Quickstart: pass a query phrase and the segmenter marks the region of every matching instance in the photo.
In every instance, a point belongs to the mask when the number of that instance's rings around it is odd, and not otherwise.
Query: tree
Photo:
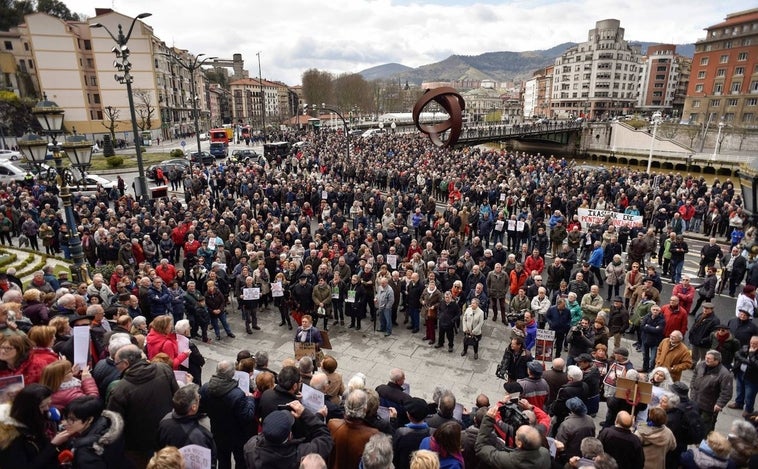
[[[306,103],[311,104],[333,104],[334,97],[333,78],[331,73],[314,69],[309,69],[304,72],[302,76],[303,91],[303,95]]]
[[[119,118],[120,110],[111,106],[106,106],[104,114],[105,118],[102,124],[106,129],[108,129],[111,136],[111,141],[115,141],[115,130],[117,126]]]
[[[687,124],[682,126],[684,133],[690,142],[689,146],[692,147],[694,144],[694,139],[697,138],[700,133],[700,126],[691,124]]]
[[[152,104],[152,94],[150,90],[144,89],[134,89],[133,94],[137,102],[135,109],[138,119],[138,126],[141,131],[150,130],[152,127],[152,120],[155,114],[155,108]]]
[[[664,123],[659,126],[658,131],[661,137],[669,139],[674,139],[679,131],[681,125],[672,123]]]
[[[335,104],[342,109],[348,111],[354,108],[367,109],[371,106],[372,100],[372,89],[370,84],[359,74],[342,74],[333,81],[333,88],[335,96]]]
[[[28,0],[24,1],[12,0],[0,0],[0,30],[7,31],[11,28],[21,24],[25,15],[30,14],[34,12],[34,7],[33,2]]]
[[[37,131],[42,130],[37,120],[33,115],[31,111],[35,104],[34,99],[24,98],[19,98],[14,92],[1,90],[0,93],[0,124],[9,130],[9,134],[16,136],[21,136],[30,129]]]
[[[45,13],[59,18],[65,21],[71,21],[80,20],[77,14],[72,13],[64,3],[58,0],[37,0],[37,12]]]

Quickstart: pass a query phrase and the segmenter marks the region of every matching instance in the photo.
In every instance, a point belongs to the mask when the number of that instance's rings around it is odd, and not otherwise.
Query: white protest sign
[[[189,339],[185,336],[181,334],[177,334],[177,350],[179,354],[189,351]],[[183,366],[188,368],[189,364],[189,356],[180,364]]]
[[[243,371],[235,371],[233,379],[238,382],[238,386],[242,391],[246,393],[246,394],[250,392],[250,377],[248,373]]]
[[[303,382],[301,392],[302,397],[301,401],[304,407],[316,413],[324,406],[324,393],[321,392],[313,388]]]
[[[248,301],[255,300],[259,300],[260,298],[260,288],[254,287],[252,288],[243,288],[243,300]]]
[[[187,371],[176,370],[174,371],[173,371],[175,379],[180,386],[184,386],[188,382],[186,381]]]
[[[179,449],[180,454],[181,453],[184,460],[184,469],[211,469],[211,449],[196,445],[189,445]]]
[[[591,225],[604,223],[606,217],[611,217],[611,223],[617,227],[625,226],[632,227],[642,224],[643,219],[643,215],[632,215],[606,210],[598,210],[582,208],[578,208],[578,214],[579,220],[583,229],[587,229]]]
[[[463,413],[463,405],[460,403],[456,403],[456,405],[453,412],[453,416],[458,422],[462,421]]]
[[[387,254],[386,258],[387,262],[389,265],[393,270],[397,268],[397,255],[393,254]]]
[[[74,365],[78,365],[82,367],[86,366],[88,363],[90,343],[90,325],[85,326],[76,326],[73,328],[74,348]]]
[[[284,296],[284,292],[282,282],[275,282],[271,284],[271,289],[272,297],[276,298],[278,297],[282,297]]]

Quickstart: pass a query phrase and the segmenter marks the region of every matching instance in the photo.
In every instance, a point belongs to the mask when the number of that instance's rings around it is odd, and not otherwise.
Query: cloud
[[[193,52],[227,58],[241,52],[252,75],[257,76],[257,60],[255,53],[261,51],[261,65],[265,78],[298,84],[303,70],[315,67],[336,73],[353,72],[389,62],[395,62],[414,67],[442,60],[451,54],[474,55],[486,52],[545,49],[567,41],[582,42],[597,20],[619,18],[629,40],[681,43],[691,43],[705,36],[703,28],[721,21],[729,13],[755,7],[754,0],[735,0],[726,5],[721,2],[626,0],[333,0],[327,3],[310,0],[290,0],[243,2],[228,0],[201,1],[197,0],[129,0],[115,3],[115,10],[132,16],[144,11],[154,13],[147,21],[162,40]],[[70,10],[94,16],[91,0],[66,0]]]

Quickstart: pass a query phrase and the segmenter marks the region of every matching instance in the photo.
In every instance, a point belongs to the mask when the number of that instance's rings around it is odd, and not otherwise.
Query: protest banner
[[[538,329],[536,339],[535,354],[534,358],[539,361],[543,362],[543,367],[545,362],[552,361],[555,338],[555,331],[551,330]]]
[[[643,219],[643,215],[633,215],[607,210],[599,210],[583,208],[578,208],[577,212],[579,220],[583,230],[585,230],[589,227],[596,224],[603,224],[608,217],[610,217],[612,224],[618,228],[622,226],[634,227],[642,224]]]

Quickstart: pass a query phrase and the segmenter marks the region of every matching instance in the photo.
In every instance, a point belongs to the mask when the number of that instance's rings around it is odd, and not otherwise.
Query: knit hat
[[[669,389],[677,394],[677,395],[687,397],[689,393],[689,388],[684,382],[678,381],[673,383],[669,386]]]
[[[263,422],[263,435],[270,443],[277,444],[282,444],[287,441],[291,432],[291,429],[294,422],[294,418],[289,410],[276,410],[268,415]]]
[[[544,369],[541,363],[535,360],[534,360],[528,363],[528,369],[534,376],[538,378],[541,377],[542,373],[543,373]]]
[[[582,353],[574,360],[577,362],[588,362],[592,363],[593,359],[591,355],[587,353]]]
[[[587,413],[587,407],[579,397],[573,397],[566,401],[566,406],[569,411],[577,415],[582,416]]]
[[[615,349],[614,348],[613,354],[617,354],[621,355],[625,357],[629,357],[629,350],[625,347],[619,347]]]

